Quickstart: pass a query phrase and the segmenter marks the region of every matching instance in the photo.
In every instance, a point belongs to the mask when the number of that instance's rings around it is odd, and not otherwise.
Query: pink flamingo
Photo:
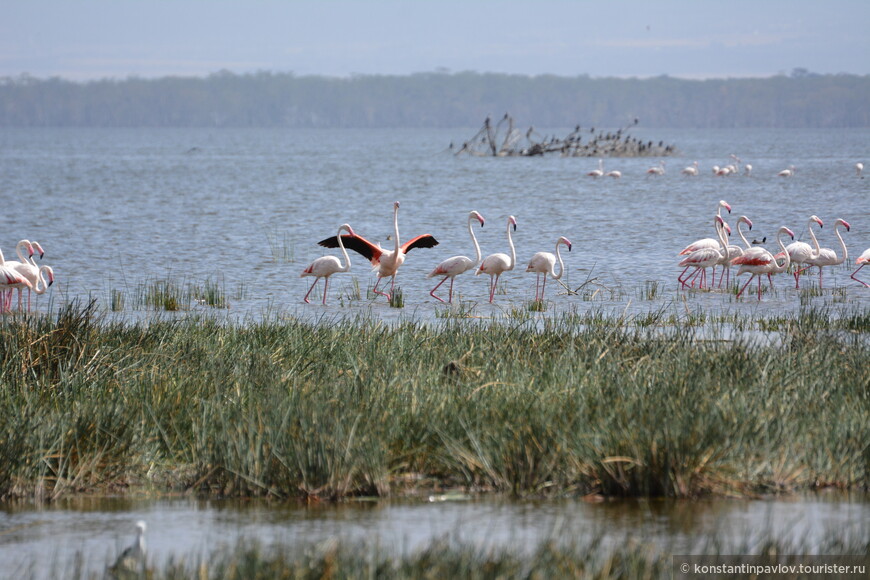
[[[648,176],[659,176],[664,175],[665,171],[665,161],[660,161],[658,165],[650,167],[646,172]]]
[[[556,254],[545,252],[539,252],[533,255],[526,268],[526,272],[536,272],[536,288],[535,301],[543,301],[546,280],[548,275],[555,280],[560,280],[564,272],[564,263],[560,253],[560,245],[565,244],[570,252],[573,244],[565,237],[560,237],[557,241],[555,247]],[[555,273],[555,264],[558,259],[560,269],[558,274]],[[540,283],[540,278],[543,273],[543,283]],[[538,295],[539,283],[540,285],[540,299]]]
[[[688,282],[689,276],[683,277],[689,267],[693,267],[691,279],[693,280],[692,285],[694,287],[694,278],[700,275],[700,281],[699,288],[703,289],[706,281],[706,268],[716,266],[727,254],[727,246],[726,231],[730,234],[730,229],[721,217],[717,215],[714,218],[714,227],[716,228],[718,236],[718,248],[702,248],[687,255],[684,259],[679,262],[679,266],[685,266],[683,272],[678,276],[678,280],[684,288],[688,286]]]
[[[4,266],[13,270],[17,271],[17,267],[28,262],[28,258],[32,256],[34,252],[33,245],[27,240],[20,240],[16,246],[16,252],[19,260],[6,261],[0,249],[0,266]],[[12,287],[5,287],[0,294],[5,302],[5,310],[11,310]],[[19,291],[19,309],[21,309],[22,299],[22,286],[16,286]],[[27,258],[24,254],[25,249],[27,252]]]
[[[600,177],[604,175],[603,164],[603,160],[599,158],[598,168],[587,173],[587,177],[588,176],[596,178]]]
[[[685,247],[678,255],[688,255],[695,251],[706,248],[711,249],[719,249],[719,240],[715,238],[705,238],[703,239],[699,239]],[[720,200],[718,203],[717,211],[716,215],[721,217],[721,212],[724,207],[730,214],[731,210],[731,206],[725,200]],[[688,266],[680,275],[678,279],[682,277],[688,269]],[[715,268],[714,266],[713,276],[715,279]]]
[[[324,279],[323,299],[322,304],[326,306],[326,301],[329,279],[334,273],[347,272],[351,269],[351,263],[343,242],[342,231],[347,231],[351,236],[355,235],[349,224],[343,224],[338,228],[337,237],[337,241],[345,260],[345,265],[335,256],[323,256],[316,259],[300,274],[300,277],[312,276],[316,277],[314,281],[303,299],[305,303],[310,303],[309,296],[320,279]]]
[[[516,254],[511,235],[511,227],[516,231],[517,223],[515,216],[509,216],[507,220],[507,238],[511,253],[510,257],[503,253],[499,253],[491,254],[482,261],[480,266],[474,275],[479,275],[483,273],[490,275],[490,287],[489,302],[492,303],[496,287],[500,276],[503,272],[513,270],[515,266],[516,258]]]
[[[394,204],[394,230],[395,250],[389,250],[381,248],[380,244],[375,244],[356,234],[341,236],[346,247],[359,253],[370,260],[373,267],[377,272],[378,279],[373,289],[374,293],[384,296],[390,301],[394,289],[395,277],[399,268],[404,262],[406,253],[415,248],[430,248],[438,245],[438,241],[430,234],[419,235],[400,245],[398,222],[398,212],[400,205],[397,200]],[[378,292],[378,286],[383,278],[391,277],[390,293]],[[321,246],[333,248],[338,246],[338,235],[318,242]]]
[[[4,266],[0,266],[0,296],[6,296],[0,302],[0,312],[11,312],[11,297],[13,289],[20,289],[25,287],[31,289],[32,285],[26,278],[11,267]],[[22,305],[19,302],[19,311]]]
[[[858,273],[865,265],[870,264],[870,248],[867,248],[856,260],[856,264],[860,266],[851,274],[851,278],[857,281],[862,284],[866,287],[870,287],[870,284],[867,283],[857,278],[856,276]]]
[[[789,168],[783,170],[778,173],[777,175],[781,177],[793,177],[794,174],[796,170],[796,168],[794,165],[790,165]]]
[[[452,303],[452,295],[454,280],[456,276],[475,268],[481,262],[481,251],[472,226],[472,220],[478,220],[482,228],[485,222],[484,217],[476,211],[471,211],[468,215],[467,225],[475,250],[476,257],[474,261],[463,255],[454,256],[443,261],[427,275],[428,278],[439,276],[443,276],[442,280],[430,291],[430,295],[443,303],[443,299],[436,295],[435,292],[449,277],[450,283],[448,303]]]
[[[617,178],[615,179],[621,178],[622,174],[621,171],[617,170],[611,170],[606,173],[606,176],[613,178]]]
[[[843,252],[842,257],[837,257],[835,250],[828,248],[820,248],[816,256],[810,258],[805,262],[808,264],[807,268],[815,266],[819,268],[819,288],[822,289],[822,268],[825,266],[832,266],[841,264],[848,259],[848,251],[845,243],[839,231],[839,226],[845,227],[846,231],[850,231],[850,224],[842,219],[835,220],[834,232],[840,242]]]
[[[794,234],[789,228],[783,226],[777,232],[776,239],[782,250],[784,257],[782,264],[779,264],[773,254],[762,248],[758,248],[758,252],[746,253],[742,256],[736,258],[731,264],[739,266],[737,277],[747,271],[752,274],[747,282],[740,290],[737,295],[738,299],[754,277],[758,277],[758,299],[761,300],[761,274],[765,274],[769,275],[784,272],[789,266],[790,262],[790,258],[781,239],[783,233],[788,234],[793,240]]]
[[[699,165],[698,161],[694,161],[692,165],[688,166],[681,170],[682,174],[690,176],[696,176],[700,173],[698,169]]]
[[[786,246],[785,250],[788,254],[792,265],[796,267],[794,274],[795,282],[795,289],[799,288],[799,280],[800,274],[807,268],[800,268],[803,264],[808,262],[812,258],[817,257],[820,250],[820,246],[811,226],[813,222],[817,223],[821,228],[823,224],[822,220],[813,214],[809,219],[807,227],[815,249],[805,242],[799,241],[794,242]],[[777,254],[776,259],[782,258],[782,254]]]
[[[726,253],[717,265],[723,266],[724,270],[724,274],[720,275],[719,288],[721,285],[724,278],[727,287],[730,283],[730,269],[731,261],[737,257],[741,256],[745,253],[744,249],[736,245],[728,244],[726,248]],[[741,228],[741,224],[746,223],[751,231],[753,223],[747,216],[743,215],[737,220],[737,230],[739,236],[746,247],[746,250],[750,250],[752,246],[745,236]]]
[[[34,252],[39,254],[41,260],[44,256],[44,251],[38,242],[34,241],[23,240],[19,242],[16,251],[21,261],[11,261],[5,262],[5,265],[13,268],[28,279],[33,286],[33,289],[28,288],[27,310],[30,311],[31,307],[31,293],[34,292],[40,295],[44,293],[47,287],[44,280],[42,290],[38,292],[40,269],[33,256]],[[22,247],[28,247],[29,251],[29,256],[22,255]],[[22,295],[22,288],[19,287],[19,304],[21,303]],[[53,270],[50,276],[53,283]]]

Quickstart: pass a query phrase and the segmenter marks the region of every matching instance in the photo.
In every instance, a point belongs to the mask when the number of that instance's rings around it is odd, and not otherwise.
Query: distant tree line
[[[0,78],[0,127],[77,126],[114,127],[207,126],[320,128],[423,127],[476,127],[488,114],[496,118],[508,111],[518,120],[541,127],[567,127],[582,124],[617,127],[637,117],[644,127],[698,128],[780,127],[785,128],[837,128],[870,126],[870,76],[813,74],[797,68],[789,75],[747,79],[685,80],[666,76],[638,79],[514,75],[470,72],[436,72],[397,76],[364,75],[340,78],[267,72],[243,74],[221,71],[205,77],[132,78],[77,82],[57,78],[39,79],[26,75]]]

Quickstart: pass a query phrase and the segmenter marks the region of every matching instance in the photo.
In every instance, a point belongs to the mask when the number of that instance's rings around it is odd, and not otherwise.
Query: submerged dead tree
[[[663,142],[643,141],[629,135],[628,130],[640,123],[636,117],[628,126],[612,131],[597,130],[593,127],[586,131],[579,124],[565,137],[552,136],[548,137],[540,134],[532,126],[524,133],[515,127],[514,119],[506,113],[494,126],[490,117],[486,118],[480,130],[469,140],[464,143],[454,154],[503,157],[514,156],[542,156],[546,154],[557,153],[565,157],[659,157],[673,155],[676,150],[674,146]]]

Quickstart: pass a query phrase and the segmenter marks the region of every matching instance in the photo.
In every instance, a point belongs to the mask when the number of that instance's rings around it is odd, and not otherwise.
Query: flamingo
[[[443,299],[436,295],[435,292],[449,277],[450,283],[448,303],[452,303],[452,294],[454,281],[456,276],[475,268],[481,262],[481,251],[472,226],[472,220],[477,219],[483,228],[485,220],[483,216],[476,211],[471,211],[468,215],[467,223],[469,234],[471,237],[475,250],[475,259],[473,260],[465,256],[460,255],[449,258],[443,261],[426,276],[428,277],[443,276],[442,280],[430,291],[430,295],[444,303]]]
[[[733,259],[744,254],[745,250],[739,246],[730,244],[726,246],[726,251],[722,258],[717,265],[723,266],[725,274],[720,276],[719,286],[721,287],[723,278],[726,278],[726,287],[730,282],[730,264]],[[737,222],[737,228],[738,234],[746,247],[746,250],[751,250],[752,246],[745,236],[740,226],[745,222],[751,231],[753,225],[750,219],[746,215],[741,215]]]
[[[312,276],[316,277],[314,281],[303,299],[305,303],[310,303],[309,296],[320,279],[324,279],[323,299],[322,304],[326,306],[326,301],[329,278],[336,273],[349,271],[351,267],[351,263],[343,242],[342,231],[346,231],[352,236],[356,235],[349,224],[342,224],[338,229],[336,238],[339,246],[344,257],[345,265],[335,256],[323,256],[316,259],[300,274],[300,277]]]
[[[725,257],[727,257],[727,240],[725,236],[726,231],[730,234],[730,229],[721,217],[718,215],[714,217],[714,224],[718,237],[718,248],[702,248],[688,254],[685,258],[680,261],[678,265],[685,267],[682,273],[678,276],[678,280],[684,288],[688,286],[687,282],[690,277],[683,277],[689,267],[694,267],[692,279],[700,274],[700,281],[699,288],[703,289],[706,281],[706,268],[711,267],[715,267]]]
[[[856,175],[860,177],[862,174],[864,168],[863,163],[859,162],[855,163]]]
[[[796,169],[794,165],[790,165],[789,168],[783,170],[778,173],[777,175],[781,177],[791,177],[793,176]]]
[[[614,178],[621,178],[622,175],[621,171],[617,170],[612,170],[608,172],[607,171],[606,176]]]
[[[32,285],[27,278],[22,275],[12,268],[5,266],[0,266],[0,296],[4,296],[0,302],[0,312],[7,312],[11,311],[11,298],[12,290],[26,287],[32,290]],[[19,310],[21,306],[19,302]]]
[[[693,164],[682,169],[681,173],[685,175],[692,176],[697,176],[699,173],[698,167],[699,165],[698,161],[694,161]]]
[[[751,176],[752,171],[753,167],[751,164],[746,164],[744,167],[744,175],[748,177]]]
[[[790,257],[781,239],[783,233],[788,234],[793,240],[794,234],[789,228],[782,226],[778,231],[776,235],[776,240],[782,249],[785,258],[782,264],[778,263],[776,258],[768,251],[758,247],[759,252],[747,253],[735,259],[731,264],[739,266],[737,277],[747,271],[752,274],[747,282],[740,290],[737,295],[738,299],[754,277],[758,277],[758,299],[761,300],[761,274],[766,274],[769,276],[776,273],[784,272],[790,265]]]
[[[703,239],[699,239],[685,247],[678,255],[688,255],[695,251],[705,248],[718,249],[719,247],[719,241],[715,238],[705,238]],[[721,217],[722,208],[725,208],[730,214],[731,210],[731,206],[725,200],[720,200],[718,203],[717,211],[716,215]],[[682,276],[688,268],[677,278],[682,278]]]
[[[509,216],[507,220],[507,238],[511,253],[510,257],[503,253],[497,253],[487,256],[481,263],[475,275],[480,275],[482,272],[491,276],[489,302],[492,303],[496,287],[500,276],[503,272],[513,270],[515,266],[516,258],[516,253],[511,234],[511,227],[516,231],[517,223],[515,216]]]
[[[432,248],[440,243],[430,234],[423,234],[415,237],[400,246],[398,223],[398,212],[400,204],[397,200],[394,204],[394,230],[395,250],[389,250],[381,248],[380,244],[375,244],[356,234],[342,236],[345,246],[369,259],[373,267],[377,272],[378,279],[373,289],[374,293],[384,296],[390,301],[395,282],[395,277],[399,268],[404,262],[406,253],[415,248]],[[383,278],[391,277],[390,293],[378,292],[378,286]],[[338,246],[337,235],[318,242],[321,246],[333,248]]]
[[[857,258],[856,263],[859,267],[851,274],[851,278],[857,281],[862,284],[866,287],[870,287],[870,284],[867,283],[857,278],[856,276],[858,273],[865,265],[870,264],[870,248],[868,248]]]
[[[16,252],[19,260],[6,261],[0,249],[0,266],[4,266],[12,269],[16,271],[18,266],[28,263],[28,258],[32,256],[34,252],[33,245],[27,240],[20,240],[16,246]],[[6,303],[5,307],[8,311],[11,307],[12,288],[5,288],[0,294],[0,296],[3,296]],[[19,310],[21,307],[21,286],[16,286],[19,290]],[[25,249],[27,252],[27,258],[24,254]]]
[[[146,545],[144,536],[146,529],[146,524],[143,520],[136,523],[136,538],[133,544],[125,549],[119,556],[113,565],[109,567],[109,572],[113,575],[121,575],[123,578],[126,575],[143,573],[146,562]]]
[[[603,164],[603,160],[599,158],[598,168],[587,173],[588,176],[596,178],[600,177],[604,175]]]
[[[660,161],[658,165],[651,167],[646,171],[647,175],[659,176],[664,175],[665,171],[665,161]]]
[[[531,258],[525,272],[536,272],[536,288],[535,301],[543,301],[546,280],[548,275],[555,280],[560,280],[564,272],[564,263],[561,256],[559,245],[565,244],[570,252],[573,244],[565,237],[560,237],[557,241],[555,247],[556,254],[545,252],[538,252]],[[558,275],[555,272],[555,264],[558,258],[560,269]],[[543,282],[540,286],[540,299],[538,296],[538,290],[541,274],[543,274]]]
[[[848,259],[848,253],[846,245],[839,231],[839,226],[845,227],[846,231],[850,231],[850,224],[842,219],[835,220],[834,232],[840,242],[843,252],[842,257],[838,258],[835,250],[828,248],[821,248],[816,256],[810,258],[806,261],[808,268],[814,266],[819,267],[819,288],[822,288],[822,268],[825,266],[832,266],[841,264]]]
[[[800,268],[801,265],[808,262],[812,258],[817,257],[820,250],[820,246],[811,226],[814,221],[821,227],[823,227],[823,223],[821,219],[812,214],[808,221],[808,230],[815,246],[815,249],[805,242],[799,241],[794,242],[786,246],[786,251],[789,255],[791,263],[797,268],[794,274],[796,284],[795,289],[799,288],[799,280],[800,274],[805,270]],[[776,258],[782,257],[779,253]]]
[[[33,254],[38,252],[40,259],[44,257],[44,251],[38,242],[35,241],[21,240],[15,249],[21,261],[11,261],[5,262],[5,265],[13,268],[28,279],[32,285],[35,292],[40,295],[46,291],[47,287],[44,280],[42,291],[35,291],[39,285],[39,273],[40,269],[35,260]],[[31,289],[28,289],[27,311],[31,310]],[[24,247],[28,249],[29,256],[24,256],[23,251]],[[22,288],[19,288],[19,305],[23,296],[21,296]],[[50,276],[53,283],[53,270]]]

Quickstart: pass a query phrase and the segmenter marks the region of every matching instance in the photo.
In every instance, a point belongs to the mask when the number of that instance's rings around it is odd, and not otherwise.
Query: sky
[[[597,0],[146,0],[0,0],[0,78],[27,74],[39,78],[57,77],[79,81],[127,77],[204,76],[223,70],[239,74],[260,71],[343,77],[355,75],[402,75],[433,71],[605,77],[649,77],[663,75],[690,79],[767,77],[802,68],[818,74],[870,74],[870,0]]]

